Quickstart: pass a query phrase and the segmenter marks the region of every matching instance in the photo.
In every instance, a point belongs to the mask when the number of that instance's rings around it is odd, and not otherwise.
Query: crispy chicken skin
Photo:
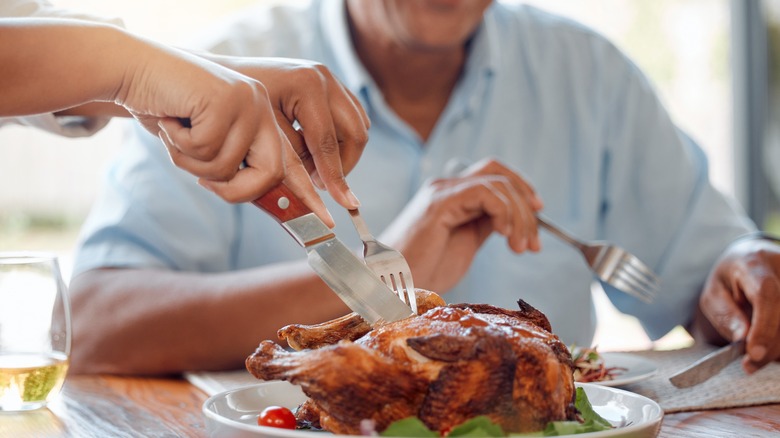
[[[255,377],[267,380],[287,380],[300,386],[309,399],[297,413],[298,417],[337,434],[359,434],[361,419],[375,420],[377,430],[381,431],[394,421],[411,416],[419,417],[431,430],[443,431],[479,415],[486,415],[509,432],[527,432],[541,430],[548,422],[574,418],[575,411],[572,404],[574,393],[571,356],[563,343],[550,332],[549,323],[542,313],[520,300],[520,310],[514,311],[487,305],[461,304],[446,306],[438,295],[418,289],[422,309],[420,315],[372,328],[351,321],[352,314],[333,321],[332,332],[328,323],[311,326],[286,327],[279,332],[289,343],[307,349],[293,352],[286,351],[272,341],[263,341],[246,362],[247,368]]]
[[[340,318],[316,325],[304,325],[294,324],[286,326],[278,331],[279,338],[286,341],[291,348],[298,350],[317,348],[326,345],[334,344],[342,340],[349,340],[353,341],[363,336],[371,330],[371,326],[356,313],[351,313]],[[416,289],[416,295],[419,315],[433,308],[446,305],[445,301],[437,294],[423,289]]]

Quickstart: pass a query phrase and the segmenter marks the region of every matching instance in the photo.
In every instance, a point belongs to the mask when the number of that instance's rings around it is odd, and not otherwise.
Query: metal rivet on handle
[[[283,209],[283,210],[288,208],[290,204],[290,202],[288,198],[286,197],[282,197],[278,199],[277,204],[279,208]]]

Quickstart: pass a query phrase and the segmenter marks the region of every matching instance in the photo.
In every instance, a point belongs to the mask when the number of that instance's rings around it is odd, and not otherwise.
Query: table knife
[[[389,322],[399,320],[412,315],[411,308],[404,303],[351,251],[333,233],[283,182],[252,202],[279,222],[286,231],[306,250],[309,265],[345,303],[371,325],[382,321]]]
[[[741,356],[745,354],[745,340],[739,340],[719,349],[698,360],[684,369],[669,377],[669,381],[675,386],[679,388],[687,388],[702,383],[715,375],[732,362]]]

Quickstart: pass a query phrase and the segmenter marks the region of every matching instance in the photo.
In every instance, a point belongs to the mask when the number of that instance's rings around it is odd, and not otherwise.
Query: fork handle
[[[578,248],[582,249],[585,245],[580,241],[557,226],[551,223],[547,218],[542,215],[537,213],[536,216],[539,225],[546,229],[553,234],[558,237],[570,244]]]
[[[354,226],[358,233],[361,240],[365,242],[366,241],[371,241],[375,240],[374,236],[370,232],[366,223],[360,214],[358,209],[351,209],[353,210],[348,210],[352,221]]]

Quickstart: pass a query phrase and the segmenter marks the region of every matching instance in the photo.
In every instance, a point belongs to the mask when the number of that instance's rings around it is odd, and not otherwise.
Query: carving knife
[[[283,182],[252,203],[276,219],[282,226],[307,252],[309,265],[345,303],[371,325],[381,321],[389,322],[402,319],[412,315],[411,308],[404,303],[351,251],[334,234]]]
[[[673,385],[679,388],[687,388],[703,382],[715,375],[732,362],[741,356],[745,354],[745,340],[739,340],[719,349],[698,360],[691,365],[671,376],[669,380]]]

